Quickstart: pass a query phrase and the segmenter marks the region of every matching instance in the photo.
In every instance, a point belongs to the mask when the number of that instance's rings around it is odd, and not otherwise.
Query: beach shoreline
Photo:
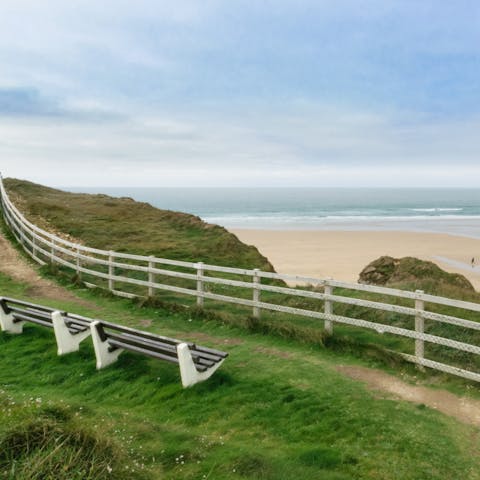
[[[476,290],[480,292],[480,239],[466,236],[440,233],[411,231],[365,230],[278,230],[229,228],[242,242],[257,247],[261,253],[267,257],[279,273],[294,274],[320,278],[331,278],[341,281],[356,282],[362,269],[371,262],[381,256],[386,255],[398,258],[408,256],[434,262],[443,269],[449,272],[462,274],[471,282]],[[474,268],[470,265],[473,256],[476,261]]]

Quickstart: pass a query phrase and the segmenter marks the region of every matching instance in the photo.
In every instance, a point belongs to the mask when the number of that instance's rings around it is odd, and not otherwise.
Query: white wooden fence
[[[84,274],[105,280],[110,291],[119,296],[132,297],[141,295],[117,288],[115,284],[121,283],[145,287],[145,296],[153,296],[157,289],[196,297],[197,306],[202,307],[207,299],[250,307],[254,317],[259,318],[262,310],[281,312],[295,316],[308,317],[324,321],[324,327],[328,333],[332,333],[334,324],[342,324],[370,329],[380,333],[388,333],[409,338],[415,341],[414,354],[400,353],[403,358],[422,367],[428,367],[476,381],[480,381],[480,373],[425,358],[424,347],[426,342],[469,353],[480,355],[480,346],[424,332],[425,320],[454,325],[463,329],[480,330],[480,323],[462,318],[428,311],[424,304],[456,307],[463,316],[466,311],[480,312],[480,304],[430,295],[419,291],[413,292],[382,287],[261,271],[257,269],[243,269],[166,259],[150,256],[135,255],[92,248],[65,240],[38,227],[26,219],[10,200],[0,178],[1,203],[4,219],[18,241],[29,255],[40,264],[51,263],[68,267],[80,277]],[[346,304],[414,317],[414,329],[333,314],[335,304]],[[284,304],[261,301],[262,292],[273,292],[290,296],[319,300],[323,302],[323,311],[292,307]],[[395,299],[407,299],[413,303],[410,307],[389,303],[356,298],[335,294],[334,289],[368,292]],[[210,284],[233,287],[228,293],[237,288],[252,290],[251,299],[210,292],[208,288]],[[268,284],[262,284],[262,279],[274,279],[299,284],[309,284],[316,287],[323,287],[323,292]],[[157,276],[195,281],[196,289],[156,281]],[[214,272],[251,278],[250,282],[217,276],[209,276],[207,272]],[[145,280],[116,273],[119,269],[143,273]],[[167,267],[180,267],[193,273],[172,270]],[[90,282],[83,282],[90,287],[98,286]],[[95,270],[94,266],[101,267],[103,271]]]

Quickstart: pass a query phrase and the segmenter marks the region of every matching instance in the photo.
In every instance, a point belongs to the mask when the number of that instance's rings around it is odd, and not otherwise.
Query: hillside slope
[[[446,478],[479,479],[480,464],[478,430],[468,419],[478,419],[478,409],[462,423],[411,397],[409,402],[399,401],[397,392],[385,398],[378,390],[371,391],[347,376],[368,370],[364,363],[349,365],[353,358],[268,336],[252,335],[241,329],[193,318],[186,312],[172,313],[159,308],[138,308],[128,301],[96,296],[92,291],[76,290],[82,303],[30,295],[36,284],[17,282],[3,274],[0,263],[0,294],[24,299],[89,316],[97,316],[133,327],[197,342],[228,351],[231,356],[209,381],[185,390],[180,386],[177,366],[125,351],[116,363],[101,371],[96,371],[92,343],[85,340],[78,352],[58,358],[53,331],[39,326],[27,325],[22,335],[0,334],[0,478],[78,480],[82,479],[151,480],[197,479],[306,480],[392,480],[403,479],[442,480]],[[422,382],[417,377],[402,371],[410,383]],[[476,403],[472,399],[456,397],[460,405]]]
[[[273,266],[255,247],[245,245],[235,236],[222,227],[203,222],[200,218],[190,214],[158,209],[147,203],[137,202],[129,198],[116,198],[100,194],[85,194],[71,193],[16,179],[4,179],[4,185],[12,201],[25,215],[30,221],[51,232],[65,234],[88,246],[103,249],[189,261],[198,261],[242,268],[258,268],[268,271],[273,271]]]

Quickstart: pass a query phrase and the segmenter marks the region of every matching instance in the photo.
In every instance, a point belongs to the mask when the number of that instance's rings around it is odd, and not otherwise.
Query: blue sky
[[[2,0],[0,7],[0,153],[2,174],[60,186],[477,186],[480,178],[480,3],[472,1],[347,0],[327,1],[156,1],[46,1]]]

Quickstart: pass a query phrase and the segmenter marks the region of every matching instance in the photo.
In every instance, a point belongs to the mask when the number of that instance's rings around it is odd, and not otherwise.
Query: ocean
[[[442,189],[318,188],[150,188],[76,187],[67,189],[74,192],[101,193],[119,197],[125,196],[149,203],[160,208],[192,213],[211,223],[219,224],[228,228],[322,230],[400,230],[448,233],[480,238],[480,189]]]

